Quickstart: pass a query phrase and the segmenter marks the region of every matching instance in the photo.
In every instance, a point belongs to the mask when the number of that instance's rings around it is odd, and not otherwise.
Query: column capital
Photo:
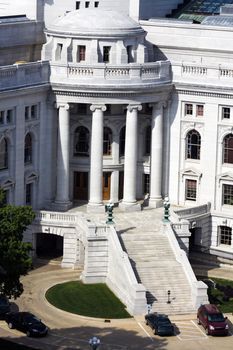
[[[64,108],[65,110],[69,110],[70,109],[70,105],[69,104],[64,102],[65,103],[61,102],[55,102],[54,104],[54,108],[57,109]]]
[[[90,106],[90,110],[93,112],[97,111],[95,110],[97,109],[102,110],[100,111],[105,112],[107,110],[106,105],[102,104],[93,104]]]
[[[127,106],[127,110],[130,112],[131,112],[136,109],[137,111],[141,111],[142,109],[142,105],[140,104],[132,104],[131,106],[131,104]]]
[[[166,108],[168,104],[168,102],[166,101],[161,101],[157,102],[154,102],[149,104],[149,106],[153,108],[158,109],[158,110],[162,108]]]

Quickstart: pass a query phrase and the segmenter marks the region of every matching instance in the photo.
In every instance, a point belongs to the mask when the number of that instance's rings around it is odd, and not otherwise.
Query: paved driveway
[[[9,339],[13,339],[18,342],[30,345],[43,350],[58,350],[91,349],[87,341],[95,335],[100,338],[101,342],[100,350],[148,349],[197,350],[233,350],[233,328],[231,322],[233,322],[233,316],[228,314],[231,334],[227,337],[216,337],[206,336],[201,327],[196,322],[195,315],[177,316],[170,317],[172,321],[175,325],[176,329],[176,336],[162,338],[153,334],[151,329],[145,325],[144,318],[140,317],[123,320],[111,320],[110,322],[100,319],[93,319],[75,315],[59,310],[48,304],[44,296],[46,290],[51,286],[61,282],[78,278],[80,271],[76,270],[67,270],[61,269],[57,266],[48,265],[34,270],[27,276],[23,278],[23,282],[25,291],[12,307],[15,309],[28,310],[34,313],[42,319],[50,328],[50,332],[48,336],[44,338],[36,339],[28,338],[21,333],[15,330],[9,330],[5,322],[0,320],[0,336]]]

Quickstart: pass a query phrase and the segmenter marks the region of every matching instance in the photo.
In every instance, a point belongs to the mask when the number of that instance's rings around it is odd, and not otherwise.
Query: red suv
[[[219,310],[216,305],[210,304],[206,304],[200,306],[197,312],[197,322],[203,326],[205,330],[207,335],[228,335],[228,330],[227,317],[224,317],[222,313]]]

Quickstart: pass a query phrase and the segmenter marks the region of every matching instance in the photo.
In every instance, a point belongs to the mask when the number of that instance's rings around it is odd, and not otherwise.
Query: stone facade
[[[140,210],[139,200],[152,207],[161,206],[163,198],[168,195],[172,205],[186,207],[201,206],[211,201],[210,218],[203,221],[198,221],[198,212],[188,219],[191,230],[192,221],[196,220],[203,233],[196,234],[196,242],[207,249],[219,247],[218,251],[226,251],[232,259],[232,228],[231,221],[233,197],[232,146],[233,109],[232,98],[233,57],[231,48],[232,27],[187,23],[166,20],[161,12],[161,19],[149,19],[147,6],[141,1],[118,1],[81,2],[55,0],[52,6],[47,2],[25,0],[14,10],[16,14],[26,14],[29,19],[18,17],[1,22],[0,89],[0,184],[6,192],[6,201],[16,204],[30,204],[35,209],[66,211],[78,201],[83,200],[88,202],[88,211],[104,210],[104,201],[110,201],[126,210]],[[177,5],[178,1],[164,1],[164,11],[168,12]],[[155,17],[160,1],[151,7],[151,17]],[[4,9],[1,15],[12,14],[9,0],[9,7]],[[43,31],[43,19],[46,27]]]

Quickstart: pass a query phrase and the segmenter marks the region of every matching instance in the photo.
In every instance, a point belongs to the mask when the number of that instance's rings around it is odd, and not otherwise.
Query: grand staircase
[[[148,304],[152,304],[152,311],[170,314],[178,314],[191,313],[195,312],[191,299],[191,289],[181,264],[177,262],[169,241],[164,231],[162,223],[161,226],[150,230],[146,228],[140,229],[135,228],[129,231],[121,233],[120,237],[123,247],[128,254],[132,265],[138,280],[144,285],[147,291],[147,298]]]

